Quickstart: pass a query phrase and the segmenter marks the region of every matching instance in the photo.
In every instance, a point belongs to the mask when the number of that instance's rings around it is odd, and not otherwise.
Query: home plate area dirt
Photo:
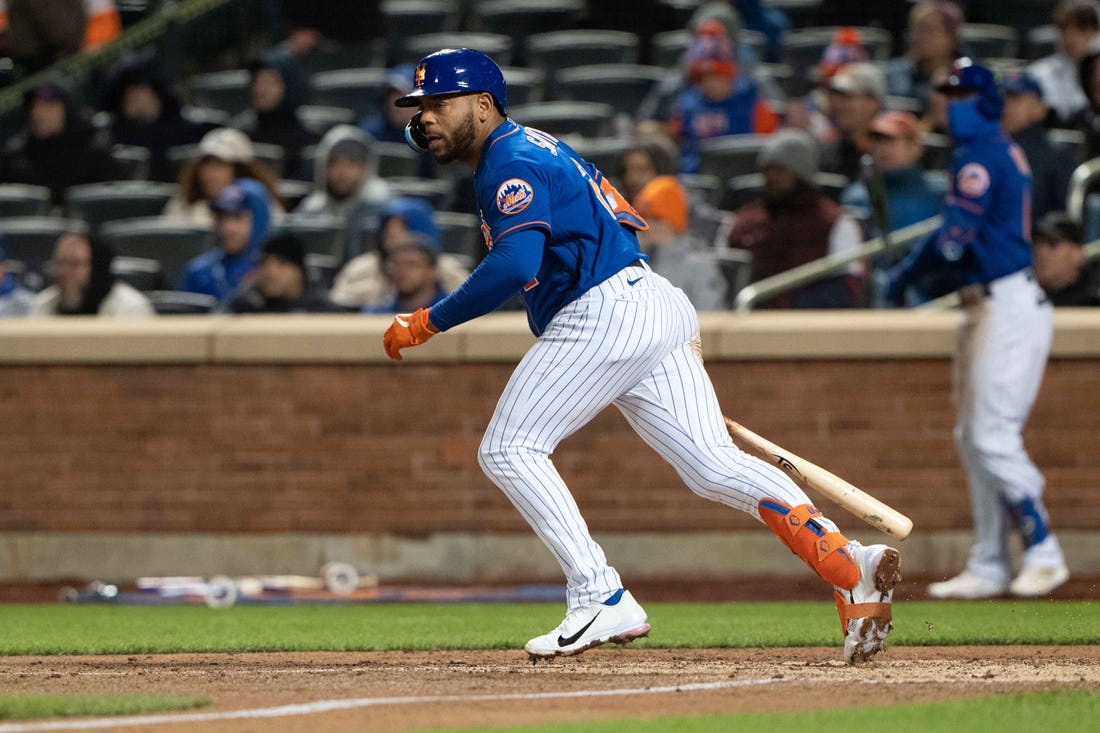
[[[1072,688],[1097,689],[1100,679],[1100,646],[1008,646],[1004,647],[895,647],[865,666],[849,667],[840,662],[838,648],[681,650],[604,647],[579,656],[531,664],[522,651],[461,652],[153,655],[86,657],[0,657],[0,689],[12,692],[159,692],[204,695],[215,703],[199,711],[145,717],[143,723],[119,718],[103,729],[133,731],[304,731],[334,733],[348,731],[409,731],[427,728],[649,717],[743,711],[764,712],[893,704],[967,698],[1004,692]],[[46,730],[38,723],[0,724],[0,732]]]

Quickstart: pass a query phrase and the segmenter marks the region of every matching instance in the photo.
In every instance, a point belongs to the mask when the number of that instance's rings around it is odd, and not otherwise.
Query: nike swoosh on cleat
[[[631,281],[628,278],[627,282],[628,286],[632,286],[636,284],[641,280],[643,279],[643,277],[639,277]]]
[[[400,326],[404,328],[408,328],[410,323],[399,315],[395,316],[395,317],[395,322]]]
[[[557,640],[559,647],[565,647],[576,642],[581,636],[594,622],[599,616],[602,611],[596,614],[591,620],[574,634],[569,637],[564,637],[560,635]]]

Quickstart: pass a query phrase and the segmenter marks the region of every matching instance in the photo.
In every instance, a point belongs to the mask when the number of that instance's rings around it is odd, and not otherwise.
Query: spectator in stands
[[[960,30],[964,20],[962,11],[956,3],[943,0],[920,0],[912,8],[909,14],[908,33],[908,50],[907,55],[891,59],[884,68],[887,94],[909,98],[920,102],[922,115],[927,106],[932,77],[938,72],[950,69],[955,59],[960,56]]]
[[[180,290],[211,295],[224,302],[239,289],[248,286],[259,263],[261,247],[271,225],[271,199],[266,189],[257,181],[245,177],[233,181],[219,192],[210,203],[215,217],[214,227],[215,248],[194,258],[187,264]]]
[[[822,170],[843,175],[850,180],[856,180],[861,172],[861,157],[871,151],[871,125],[877,114],[881,111],[885,94],[885,83],[881,70],[871,63],[859,62],[842,67],[829,81],[829,108],[838,132],[838,138],[833,142],[824,146],[822,150]]]
[[[233,296],[228,305],[228,310],[233,313],[283,313],[302,312],[318,313],[340,311],[329,299],[326,293],[315,287],[311,287],[306,270],[304,245],[293,234],[279,233],[269,238],[263,243],[259,267],[251,284]]]
[[[235,179],[247,178],[259,181],[267,191],[274,223],[279,223],[286,214],[277,193],[278,178],[267,165],[255,158],[251,142],[245,134],[232,128],[217,128],[204,135],[198,146],[196,157],[184,163],[179,176],[180,190],[166,205],[163,215],[178,222],[203,228],[211,227],[215,221],[209,202],[216,194]]]
[[[377,173],[377,159],[373,149],[373,140],[360,130],[350,125],[338,125],[329,130],[318,145],[314,160],[314,189],[298,206],[294,213],[332,217],[344,222],[343,246],[344,250],[343,263],[362,253],[364,229],[371,227],[390,197],[389,188]]]
[[[320,2],[313,0],[282,0],[282,11],[289,29],[285,44],[288,51],[297,58],[305,60],[323,51],[325,46],[345,44],[360,45],[372,39],[386,37],[385,17],[381,11],[381,3],[358,0],[327,0]],[[370,65],[370,59],[363,58],[362,66]]]
[[[1007,79],[1004,85],[1005,103],[1002,118],[1002,125],[1024,152],[1031,169],[1032,183],[1032,221],[1037,221],[1050,212],[1065,210],[1070,176],[1076,166],[1074,159],[1063,149],[1057,148],[1051,143],[1048,131],[1044,124],[1048,114],[1041,87],[1037,80],[1028,74],[1017,74]]]
[[[34,73],[65,57],[78,53],[83,46],[87,21],[83,0],[7,0],[7,53],[26,74]]]
[[[859,248],[862,236],[859,225],[812,182],[819,168],[819,149],[812,136],[800,130],[782,130],[769,138],[759,156],[758,165],[765,177],[762,199],[743,206],[735,212],[729,239],[729,247],[747,250],[752,256],[752,282],[758,281],[831,254],[850,252]],[[854,262],[847,272],[808,284],[772,300],[769,306],[784,308],[846,308],[864,305],[862,265]]]
[[[65,190],[73,185],[121,179],[123,175],[120,167],[111,157],[106,147],[97,141],[94,128],[81,114],[64,89],[55,82],[41,82],[23,94],[23,107],[27,116],[26,132],[9,141],[0,160],[0,182],[23,183],[44,186],[50,189],[52,204],[63,205]]]
[[[1100,52],[1100,8],[1094,0],[1061,0],[1054,9],[1053,20],[1058,32],[1058,51],[1031,64],[1026,71],[1038,82],[1051,115],[1050,123],[1059,126],[1073,126],[1075,117],[1087,109],[1088,103],[1084,89],[1085,85],[1079,80],[1078,69],[1084,57]]]
[[[412,198],[398,198],[390,202],[381,213],[374,247],[349,261],[336,276],[330,296],[338,305],[352,310],[389,303],[394,297],[393,285],[387,281],[384,270],[387,253],[412,233],[441,250],[440,232],[434,221],[430,205],[423,200]],[[470,273],[460,257],[440,251],[437,262],[442,285],[449,292],[458,288]]]
[[[98,315],[108,317],[146,317],[154,315],[155,311],[146,296],[125,282],[116,279],[111,269],[114,253],[110,246],[96,237],[80,233],[65,233],[58,238],[51,260],[54,284],[36,295],[31,315],[42,316]]]
[[[885,224],[886,231],[895,231],[935,216],[942,210],[946,187],[933,185],[925,171],[920,165],[924,150],[921,141],[921,128],[915,116],[908,112],[892,111],[877,115],[870,126],[871,154],[874,165],[873,170],[864,170],[860,178],[845,190],[841,198],[842,205],[860,216],[869,235],[879,236]],[[884,212],[876,212],[876,196],[885,206]],[[877,189],[873,197],[871,190],[877,186],[881,188],[881,194]]]
[[[412,91],[415,68],[411,65],[401,65],[390,70],[387,76],[387,84],[380,97],[377,107],[360,121],[359,128],[376,141],[406,144],[405,129],[410,119],[418,111],[413,107],[399,107],[394,104],[396,99]],[[434,178],[436,169],[433,157],[428,154],[420,154],[417,175],[423,178]]]
[[[383,268],[388,285],[393,297],[379,304],[363,306],[362,312],[367,314],[410,313],[420,308],[428,308],[447,296],[450,292],[443,287],[438,267],[439,252],[437,246],[429,239],[413,233],[406,233],[398,237],[395,243],[384,249],[384,264]]]
[[[298,108],[307,100],[308,84],[297,61],[285,53],[269,49],[249,67],[251,75],[249,90],[251,107],[233,124],[247,135],[252,142],[279,146],[283,151],[284,178],[300,178],[302,173],[302,149],[317,142],[316,136],[298,118]]]
[[[946,95],[938,89],[947,81],[949,74],[948,69],[936,72],[932,77],[927,106],[921,121],[922,127],[928,132],[943,135],[950,135],[947,108],[948,110],[948,101]]]
[[[1087,156],[1089,159],[1100,156],[1100,53],[1095,53],[1087,56],[1082,60],[1079,71],[1079,78],[1087,100],[1087,105],[1085,109],[1079,112],[1075,118],[1076,127],[1086,135]]]
[[[687,193],[674,176],[662,175],[651,179],[634,199],[635,208],[645,219],[650,228],[638,232],[639,242],[652,268],[683,290],[698,311],[720,310],[726,307],[726,282],[715,259],[702,250],[703,245],[693,240],[689,233],[689,202]]]
[[[779,126],[779,118],[759,96],[756,83],[746,75],[739,74],[733,44],[719,21],[713,20],[700,25],[686,56],[687,77],[690,87],[680,96],[667,129],[669,136],[678,141],[681,149],[681,172],[695,173],[699,164],[699,141],[725,135],[773,132]]]
[[[109,134],[111,143],[144,148],[150,151],[149,178],[154,181],[171,182],[176,178],[167,154],[171,147],[197,144],[214,125],[188,121],[182,116],[180,99],[153,57],[143,56],[126,61],[118,70],[108,87],[104,101],[104,110],[112,114]]]
[[[647,183],[659,176],[675,175],[679,168],[678,153],[675,144],[663,135],[651,135],[640,140],[622,153],[616,173],[616,186],[629,202],[636,205],[637,196]]]
[[[821,59],[813,71],[815,87],[806,97],[789,99],[785,123],[787,127],[795,127],[807,131],[822,145],[832,144],[840,135],[830,117],[828,90],[834,76],[842,69],[851,64],[869,61],[869,55],[863,46],[861,34],[856,28],[842,27],[836,30],[830,43],[823,52]]]
[[[1054,306],[1100,306],[1100,259],[1086,263],[1080,228],[1061,212],[1052,212],[1043,218],[1036,226],[1033,236],[1033,254],[1036,277]]]
[[[8,255],[6,249],[4,236],[0,233],[0,318],[19,317],[28,315],[32,310],[34,299],[34,294],[20,284],[14,273],[9,272],[7,268]]]

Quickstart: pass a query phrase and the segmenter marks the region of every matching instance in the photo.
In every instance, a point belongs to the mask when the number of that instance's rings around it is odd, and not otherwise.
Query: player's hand
[[[397,361],[403,360],[400,353],[402,349],[423,344],[439,331],[432,325],[429,319],[429,309],[421,308],[414,312],[395,315],[394,320],[384,333],[383,344],[388,357]]]

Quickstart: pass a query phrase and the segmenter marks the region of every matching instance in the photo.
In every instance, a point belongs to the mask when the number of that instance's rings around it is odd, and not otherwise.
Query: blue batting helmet
[[[421,98],[439,95],[484,92],[491,94],[502,115],[506,107],[505,81],[501,70],[491,58],[482,52],[466,48],[440,50],[421,59],[415,70],[413,91],[395,101],[397,107],[415,107]]]
[[[988,119],[999,119],[1003,106],[1003,101],[993,72],[988,68],[976,63],[968,57],[961,57],[954,62],[950,74],[945,81],[937,86],[937,90],[948,95],[971,93],[978,95],[978,110]]]

